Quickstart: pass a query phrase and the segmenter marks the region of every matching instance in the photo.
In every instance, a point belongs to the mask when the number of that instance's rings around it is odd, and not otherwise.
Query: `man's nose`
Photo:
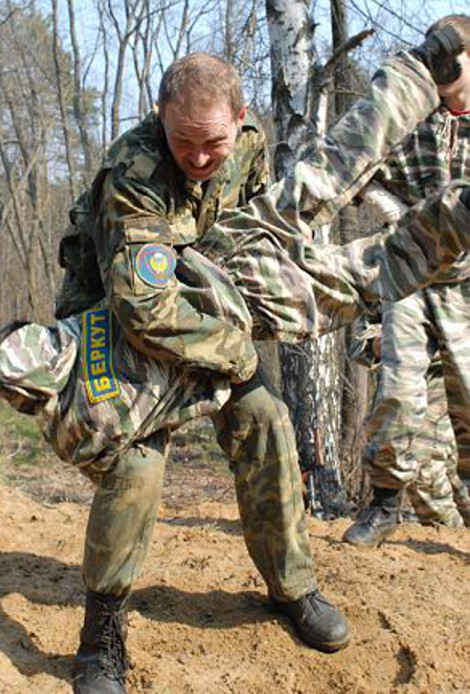
[[[201,169],[203,167],[209,162],[210,156],[207,152],[201,149],[200,150],[196,150],[190,153],[189,158],[191,165]]]

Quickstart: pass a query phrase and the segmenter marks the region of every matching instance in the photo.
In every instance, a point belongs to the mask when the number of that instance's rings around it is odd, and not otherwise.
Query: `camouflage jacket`
[[[432,193],[454,180],[470,179],[470,114],[454,115],[442,104],[439,109],[429,116],[424,122],[419,124],[412,134],[398,147],[394,150],[381,167],[376,177],[384,187],[395,195],[407,205],[412,206]],[[434,281],[439,283],[461,281],[470,277],[470,255],[464,254],[455,263],[435,277]]]
[[[154,110],[142,123],[119,138],[111,147],[89,193],[80,199],[71,214],[72,223],[79,233],[65,238],[61,247],[60,262],[66,269],[65,281],[57,303],[57,318],[87,309],[106,294],[124,330],[128,331],[135,347],[155,358],[205,368],[243,380],[253,373],[257,361],[250,335],[223,320],[220,311],[210,315],[205,312],[203,292],[192,292],[173,275],[167,281],[143,279],[134,269],[139,250],[150,244],[158,244],[165,256],[160,262],[173,262],[173,258],[180,260],[180,250],[196,241],[217,219],[223,209],[246,204],[252,197],[265,191],[269,180],[266,138],[258,120],[250,112],[238,135],[234,151],[214,178],[204,183],[189,181],[176,165],[169,150],[158,113]]]
[[[230,395],[230,381],[223,375],[151,358],[134,347],[105,303],[76,316],[63,320],[51,328],[35,325],[23,326],[0,341],[0,394],[22,412],[42,415],[44,434],[60,457],[77,465],[94,478],[108,471],[118,455],[131,445],[161,428],[174,428],[187,419],[217,411]],[[470,212],[459,201],[459,187],[433,195],[420,206],[409,226],[398,235],[380,236],[371,247],[369,238],[345,247],[317,247],[304,244],[301,236],[296,234],[296,244],[280,229],[246,234],[246,247],[243,232],[223,237],[227,268],[242,261],[241,267],[253,267],[251,250],[244,259],[244,248],[257,248],[264,257],[264,250],[271,251],[260,275],[262,290],[275,288],[275,282],[294,282],[292,311],[277,310],[283,299],[274,291],[266,297],[256,291],[258,279],[252,284],[247,273],[239,290],[229,274],[208,259],[212,246],[204,256],[189,246],[183,248],[178,278],[186,286],[204,287],[204,307],[210,315],[216,313],[246,334],[251,334],[253,329],[246,303],[252,312],[274,316],[265,320],[298,337],[305,330],[315,334],[318,313],[351,319],[360,304],[357,287],[364,291],[385,279],[390,287],[404,256],[405,246],[411,244],[412,251],[422,246],[430,250],[427,258],[413,257],[405,266],[398,287],[415,286],[416,279],[426,275],[435,258],[441,259],[441,242],[454,251],[470,244],[470,235],[458,231],[470,227]],[[286,276],[279,277],[279,268],[289,270]],[[314,252],[319,248],[323,253],[321,262]],[[442,231],[437,238],[434,232],[437,227]],[[226,243],[231,239],[237,242],[231,247]],[[225,304],[220,301],[221,294],[228,299]]]

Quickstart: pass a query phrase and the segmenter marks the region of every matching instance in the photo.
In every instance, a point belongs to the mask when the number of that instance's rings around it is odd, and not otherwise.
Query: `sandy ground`
[[[403,525],[394,537],[378,550],[358,551],[339,542],[348,521],[325,522],[308,519],[321,589],[346,613],[355,634],[347,650],[333,655],[320,654],[300,645],[287,622],[268,613],[263,585],[246,554],[229,478],[204,474],[192,475],[192,485],[179,473],[169,473],[164,506],[146,564],[145,574],[135,586],[130,613],[129,647],[131,662],[128,691],[132,694],[374,694],[397,692],[411,694],[470,694],[470,536],[468,531]],[[83,538],[90,496],[88,484],[74,473],[65,482],[45,488],[44,481],[18,478],[0,488],[0,692],[7,694],[63,694],[71,692],[71,667],[83,614],[83,595],[80,568]]]

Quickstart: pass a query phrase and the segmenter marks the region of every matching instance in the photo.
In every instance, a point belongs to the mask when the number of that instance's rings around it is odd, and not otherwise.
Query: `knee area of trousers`
[[[103,488],[112,489],[137,489],[142,488],[152,489],[160,483],[162,483],[165,465],[165,460],[153,457],[151,459],[141,455],[129,455],[124,458],[119,460],[113,469],[108,474],[104,475],[99,486]]]

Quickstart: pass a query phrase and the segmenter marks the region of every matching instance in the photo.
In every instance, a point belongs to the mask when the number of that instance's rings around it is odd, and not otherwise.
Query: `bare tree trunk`
[[[125,13],[125,24],[124,29],[121,29],[121,21],[114,11],[112,0],[107,0],[108,13],[111,18],[116,34],[118,42],[117,64],[112,97],[111,114],[111,139],[115,139],[118,136],[120,128],[120,113],[123,94],[123,87],[124,83],[126,55],[132,35],[139,29],[143,8],[141,0],[128,0],[124,3]]]
[[[67,0],[69,19],[71,45],[72,45],[74,83],[73,102],[74,117],[79,131],[84,161],[83,181],[85,186],[91,181],[92,173],[92,160],[90,142],[86,120],[85,109],[83,102],[83,94],[81,56],[76,33],[75,11],[74,0]],[[58,0],[53,0],[55,4]]]
[[[306,342],[297,347],[281,346],[281,358],[284,398],[289,408],[296,432],[300,464],[307,480],[310,508],[315,515],[326,517],[340,513],[344,501],[339,472],[338,438],[340,406],[335,338],[327,335],[314,343]],[[303,145],[307,143],[313,131],[320,131],[326,124],[318,119],[325,117],[326,84],[314,45],[314,23],[309,11],[310,3],[305,0],[266,0],[271,50],[273,85],[272,93],[274,116],[278,141],[274,161],[276,176],[281,177],[290,171]],[[324,241],[328,240],[328,231],[324,230]],[[299,384],[303,384],[303,389],[299,394]]]
[[[97,4],[97,8],[99,20],[99,29],[102,39],[103,63],[103,86],[101,94],[101,143],[102,157],[107,148],[108,140],[107,136],[108,114],[109,81],[110,67],[110,61],[107,29],[105,19],[105,9],[104,4],[105,0],[98,0]]]
[[[145,19],[143,21],[143,28],[136,33],[134,44],[132,50],[134,67],[138,88],[138,113],[140,120],[144,117],[148,111],[151,103],[148,88],[151,62],[152,62],[153,47],[152,34],[152,15],[150,11],[150,7],[149,0],[144,0]]]
[[[253,0],[252,4],[245,26],[243,49],[239,62],[239,70],[241,75],[244,75],[250,60],[250,56],[253,49],[253,44],[256,36],[257,20],[257,16],[259,0]]]
[[[174,58],[177,59],[180,55],[183,46],[183,42],[187,37],[187,32],[189,21],[189,0],[184,0],[184,9],[182,15],[180,27],[176,43],[174,50]]]
[[[58,28],[58,0],[52,0],[53,36],[53,53],[56,81],[58,101],[61,116],[65,150],[68,172],[68,181],[71,199],[75,199],[75,188],[74,183],[75,177],[75,173],[72,153],[71,136],[68,119],[66,104],[66,98],[64,94],[61,64],[60,63],[60,44]]]
[[[225,24],[224,39],[224,51],[225,57],[228,62],[234,63],[236,52],[235,38],[233,28],[234,30],[234,24],[233,17],[236,6],[234,0],[226,0],[225,17],[224,26]]]
[[[361,455],[364,442],[363,428],[368,406],[368,369],[347,358],[347,348],[344,352],[341,416],[340,459],[342,474],[348,496],[355,497],[362,492],[363,482]],[[334,68],[334,95],[335,114],[336,120],[351,107],[353,101],[351,94],[351,72],[348,54],[344,52],[339,55]],[[331,17],[333,44],[333,50],[338,52],[348,39],[346,6],[344,0],[331,0]],[[339,216],[339,233],[341,243],[347,243],[358,236],[357,210],[351,206],[341,212]],[[351,327],[347,326],[344,330],[344,341],[346,348],[351,338]]]
[[[347,347],[351,339],[351,326],[344,328],[344,358],[343,373],[341,419],[340,456],[342,477],[348,498],[357,500],[366,494],[368,486],[362,463],[362,452],[365,441],[364,436],[364,423],[368,410],[368,389],[370,373],[368,368],[349,359],[347,355]],[[351,207],[342,212],[339,218],[341,242],[345,243],[358,237],[357,209]]]

